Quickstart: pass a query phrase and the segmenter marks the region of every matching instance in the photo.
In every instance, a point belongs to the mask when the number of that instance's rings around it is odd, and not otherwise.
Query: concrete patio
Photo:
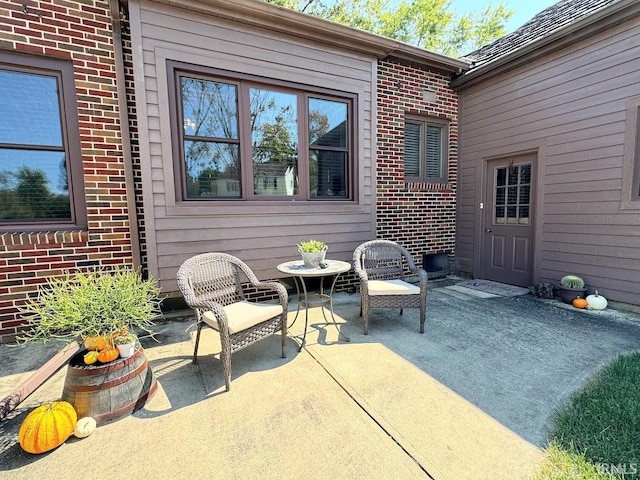
[[[539,300],[528,295],[512,296],[492,295],[450,278],[431,282],[425,335],[418,334],[418,312],[373,311],[368,337],[362,334],[358,295],[336,294],[335,303],[336,320],[349,342],[338,336],[334,325],[326,325],[319,309],[312,309],[306,347],[300,353],[295,339],[289,339],[286,359],[279,358],[279,337],[272,337],[233,355],[232,391],[225,394],[221,366],[217,357],[217,337],[206,330],[199,365],[191,364],[192,332],[190,318],[177,318],[159,325],[161,343],[145,342],[146,353],[160,386],[154,397],[136,414],[98,428],[92,436],[82,440],[72,438],[56,450],[37,456],[24,453],[16,443],[18,427],[28,411],[40,403],[60,398],[65,368],[52,377],[0,425],[0,478],[21,479],[43,478],[82,479],[104,474],[113,479],[150,477],[180,479],[375,479],[512,480],[529,478],[541,460],[552,411],[598,369],[619,354],[640,350],[640,315],[611,309],[600,312],[578,310],[555,301]],[[8,347],[0,345],[0,396],[4,396],[56,351],[50,347]],[[298,318],[290,333],[299,334],[304,323]]]

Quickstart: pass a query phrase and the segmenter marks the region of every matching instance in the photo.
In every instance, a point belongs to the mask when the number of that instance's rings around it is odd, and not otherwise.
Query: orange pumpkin
[[[586,300],[582,298],[578,297],[576,297],[573,301],[572,303],[575,308],[583,309],[587,307],[588,304]]]
[[[98,360],[102,363],[107,363],[112,361],[118,358],[119,354],[119,350],[112,345],[108,345],[98,353]]]
[[[18,437],[20,445],[26,452],[36,454],[43,453],[53,449],[59,446],[66,441],[73,432],[77,422],[77,415],[73,407],[70,403],[63,401],[59,401],[42,405],[36,408],[29,413],[22,423],[19,430]]]

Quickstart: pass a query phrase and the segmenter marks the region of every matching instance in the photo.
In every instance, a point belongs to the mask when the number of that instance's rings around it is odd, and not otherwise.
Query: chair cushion
[[[387,295],[416,295],[420,294],[420,289],[419,287],[406,282],[402,280],[397,279],[395,280],[372,280],[368,281],[368,292],[370,296]]]
[[[229,333],[232,334],[245,330],[265,321],[282,314],[283,310],[282,305],[278,304],[262,303],[257,303],[245,301],[241,301],[223,307],[228,319]],[[212,311],[208,311],[203,314],[202,318],[205,323],[216,330],[219,330],[218,323]]]

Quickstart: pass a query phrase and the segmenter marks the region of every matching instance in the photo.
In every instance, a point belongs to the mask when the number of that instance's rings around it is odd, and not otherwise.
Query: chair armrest
[[[281,284],[277,282],[262,282],[258,281],[257,283],[251,283],[255,288],[260,289],[271,291],[275,291],[277,293],[280,300],[280,303],[286,311],[288,304],[288,294],[286,288]]]
[[[217,302],[203,300],[200,302],[190,303],[189,306],[194,309],[198,310],[202,312],[211,311],[215,317],[222,333],[227,334],[228,332],[228,320],[223,305]],[[202,321],[201,318],[201,313],[198,313],[198,322]]]
[[[417,273],[419,280],[420,286],[425,288],[427,287],[428,277],[428,273],[422,268],[418,268],[415,273]]]

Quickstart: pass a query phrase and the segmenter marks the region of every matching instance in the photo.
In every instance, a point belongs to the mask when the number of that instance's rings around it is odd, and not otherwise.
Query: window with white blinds
[[[439,119],[410,117],[405,120],[405,150],[404,154],[405,180],[413,182],[447,182],[447,162],[446,139],[448,135],[448,123]]]

